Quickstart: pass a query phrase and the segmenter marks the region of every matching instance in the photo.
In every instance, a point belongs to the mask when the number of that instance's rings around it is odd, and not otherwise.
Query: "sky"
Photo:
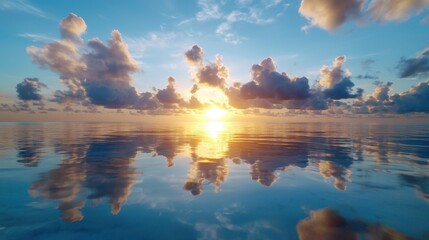
[[[208,109],[223,109],[234,114],[267,115],[284,117],[296,115],[403,117],[408,116],[425,116],[429,111],[429,0],[303,0],[299,1],[277,0],[220,0],[175,1],[171,0],[143,1],[70,1],[0,0],[0,20],[3,24],[0,43],[0,121],[15,121],[34,119],[55,120],[87,115],[99,120],[105,114],[127,117],[185,115],[202,113]]]

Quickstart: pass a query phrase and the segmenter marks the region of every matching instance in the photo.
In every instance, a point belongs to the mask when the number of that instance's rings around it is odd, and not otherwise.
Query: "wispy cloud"
[[[19,34],[18,36],[26,38],[31,39],[32,42],[38,42],[49,41],[53,41],[54,39],[54,38],[47,36],[43,34],[24,33],[23,34]]]
[[[177,25],[180,26],[191,23],[195,21],[200,22],[205,22],[211,20],[216,20],[221,21],[217,27],[215,32],[217,36],[227,43],[238,44],[247,38],[239,35],[233,28],[236,23],[241,22],[251,24],[261,25],[273,23],[276,19],[282,15],[289,5],[290,4],[282,4],[282,0],[271,0],[261,1],[243,0],[239,0],[234,3],[235,7],[233,8],[239,10],[227,11],[222,11],[222,8],[226,8],[231,3],[223,2],[217,2],[210,0],[199,0],[198,3],[201,9],[196,14],[194,18],[185,19]],[[269,14],[269,17],[264,16]]]
[[[222,12],[221,14],[220,8],[218,4],[216,4],[216,1],[210,0],[199,0],[198,3],[198,4],[201,8],[201,12],[200,10],[196,15],[196,20],[199,21],[204,21],[212,19],[220,19],[222,16]]]
[[[257,4],[253,5],[246,5],[245,9],[239,10],[235,10],[231,12],[223,17],[224,21],[217,27],[216,32],[217,36],[225,41],[225,42],[233,44],[238,44],[242,42],[242,40],[247,38],[239,36],[239,34],[233,31],[233,25],[239,22],[242,22],[250,24],[262,25],[269,24],[275,22],[276,18],[280,17],[286,9],[288,5],[286,5],[281,7],[277,6],[281,3],[281,0],[271,0],[263,7]],[[266,11],[274,11],[275,11],[274,17],[271,13],[269,17],[264,17]]]
[[[147,36],[143,37],[124,37],[125,41],[128,45],[131,53],[134,58],[141,58],[144,52],[150,49],[157,48],[165,48],[171,45],[171,42],[177,38],[177,34],[174,32],[150,32]]]
[[[18,11],[27,13],[36,16],[48,19],[54,19],[47,14],[47,13],[36,7],[24,0],[1,0],[0,3],[0,10]]]

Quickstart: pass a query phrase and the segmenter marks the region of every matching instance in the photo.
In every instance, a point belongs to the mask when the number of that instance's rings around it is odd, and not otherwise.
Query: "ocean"
[[[0,239],[254,239],[429,239],[429,123],[246,123],[202,122],[196,123],[155,124],[151,123],[0,123]]]

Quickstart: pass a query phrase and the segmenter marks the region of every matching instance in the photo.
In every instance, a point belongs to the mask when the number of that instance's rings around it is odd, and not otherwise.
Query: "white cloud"
[[[43,34],[24,33],[23,34],[19,34],[18,36],[26,38],[31,39],[32,42],[36,42],[49,41],[53,41],[54,39],[54,38],[47,36]]]
[[[222,16],[222,12],[221,14],[220,8],[218,4],[216,4],[216,1],[210,0],[199,0],[198,3],[198,4],[201,8],[201,12],[200,10],[196,15],[196,20],[199,21],[204,21],[212,19],[220,19]]]
[[[48,14],[36,7],[30,4],[24,0],[3,0],[1,1],[0,2],[0,9],[3,10],[18,11],[27,13],[36,16],[49,19],[52,19]]]
[[[124,37],[124,38],[128,45],[129,49],[131,53],[134,58],[141,58],[144,52],[150,49],[154,49],[165,48],[169,47],[173,41],[177,39],[177,34],[174,32],[152,32],[143,37],[139,37],[135,38],[131,37]]]

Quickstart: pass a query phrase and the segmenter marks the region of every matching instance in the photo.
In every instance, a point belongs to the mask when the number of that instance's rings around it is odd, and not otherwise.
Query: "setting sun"
[[[208,109],[207,109],[205,113],[205,117],[210,120],[219,120],[223,118],[226,114],[227,113],[226,110],[215,107],[216,108]]]

